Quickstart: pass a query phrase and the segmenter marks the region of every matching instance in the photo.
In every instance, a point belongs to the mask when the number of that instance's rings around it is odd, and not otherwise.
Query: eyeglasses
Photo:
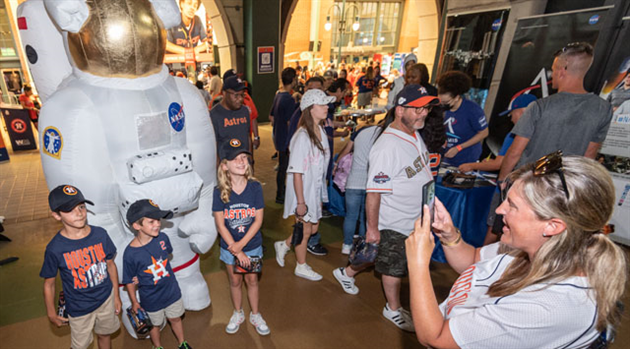
[[[564,174],[562,162],[562,156],[563,154],[561,150],[552,153],[544,156],[537,160],[533,169],[534,176],[540,176],[552,173],[558,173],[562,184],[563,189],[566,195],[567,199],[570,197]]]
[[[590,44],[582,42],[574,42],[566,45],[566,46],[559,50],[554,54],[554,57],[564,53],[585,53],[589,55],[593,55],[593,48]]]
[[[428,113],[432,112],[433,106],[415,107],[407,106],[403,106],[403,108],[411,109],[415,109],[414,110],[416,114],[420,114],[424,111],[426,110],[427,114]]]

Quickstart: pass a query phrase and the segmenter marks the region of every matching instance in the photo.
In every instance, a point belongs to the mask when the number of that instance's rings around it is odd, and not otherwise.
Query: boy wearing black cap
[[[170,211],[162,211],[152,200],[144,199],[137,201],[130,206],[126,216],[128,223],[133,229],[135,237],[125,250],[123,257],[123,282],[127,288],[133,311],[137,312],[140,307],[147,312],[153,326],[150,332],[150,338],[154,348],[162,348],[160,340],[160,330],[166,319],[170,322],[173,331],[179,343],[179,349],[191,349],[184,337],[183,327],[181,317],[185,311],[180,289],[169,261],[169,255],[174,251],[167,235],[160,232],[162,218],[171,218],[174,214]],[[142,304],[137,301],[135,278],[137,278],[140,297]]]
[[[86,200],[79,189],[71,185],[60,185],[51,191],[48,198],[52,216],[63,224],[63,228],[56,234],[46,247],[44,262],[40,274],[44,280],[44,299],[49,320],[58,327],[69,323],[71,330],[71,348],[80,349],[88,347],[93,340],[93,331],[97,332],[99,349],[111,348],[110,334],[118,330],[120,324],[117,315],[122,307],[118,291],[118,276],[114,258],[116,254],[116,247],[104,229],[100,227],[88,225],[86,204],[94,205],[91,201]],[[55,281],[58,271],[61,277],[66,305],[67,319],[58,314],[54,307]]]

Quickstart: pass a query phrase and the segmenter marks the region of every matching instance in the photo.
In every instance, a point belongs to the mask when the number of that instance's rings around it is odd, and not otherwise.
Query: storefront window
[[[8,16],[7,11],[3,2],[1,7],[0,5],[0,58],[15,58],[17,55]]]

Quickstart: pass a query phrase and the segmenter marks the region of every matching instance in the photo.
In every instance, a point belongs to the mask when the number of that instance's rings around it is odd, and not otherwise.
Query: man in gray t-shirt
[[[245,86],[238,77],[234,76],[227,79],[223,86],[224,96],[220,103],[216,105],[211,109],[210,114],[211,121],[215,132],[217,144],[217,149],[220,149],[223,144],[227,142],[234,142],[233,140],[237,139],[249,149],[249,140],[250,122],[249,111],[243,104]]]
[[[503,181],[512,170],[535,161],[541,157],[557,150],[562,150],[565,155],[582,155],[594,159],[606,136],[612,116],[612,108],[610,104],[596,95],[587,92],[583,86],[584,77],[588,71],[593,60],[593,47],[587,43],[572,43],[556,53],[552,67],[552,87],[558,90],[558,93],[537,101],[529,106],[512,131],[516,136],[506,154],[500,170],[499,180]]]

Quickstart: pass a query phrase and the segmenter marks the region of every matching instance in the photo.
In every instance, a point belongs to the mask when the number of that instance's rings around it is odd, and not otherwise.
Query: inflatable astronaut
[[[189,310],[200,310],[210,305],[209,289],[199,269],[199,253],[206,253],[216,240],[216,231],[212,213],[212,191],[216,181],[216,148],[215,137],[204,101],[196,88],[186,80],[170,76],[163,63],[166,41],[166,28],[179,24],[181,17],[175,0],[43,0],[47,12],[36,11],[42,0],[29,0],[21,5],[18,15],[24,21],[19,29],[28,54],[35,82],[43,81],[40,91],[47,95],[56,89],[46,100],[40,116],[40,143],[42,163],[49,189],[65,183],[76,185],[95,205],[89,207],[89,224],[105,227],[118,249],[116,262],[122,279],[122,254],[133,236],[124,219],[129,205],[139,199],[150,198],[163,209],[172,210],[176,215],[163,224],[163,232],[167,234],[174,248],[172,266],[181,289],[185,307]],[[56,49],[49,44],[61,37],[67,51]],[[62,32],[50,32],[50,17]],[[65,70],[69,74],[61,81],[53,75]],[[130,304],[127,295],[121,290],[124,309]],[[127,318],[123,316],[126,328],[135,337]],[[45,24],[42,18],[46,13],[50,16]]]

